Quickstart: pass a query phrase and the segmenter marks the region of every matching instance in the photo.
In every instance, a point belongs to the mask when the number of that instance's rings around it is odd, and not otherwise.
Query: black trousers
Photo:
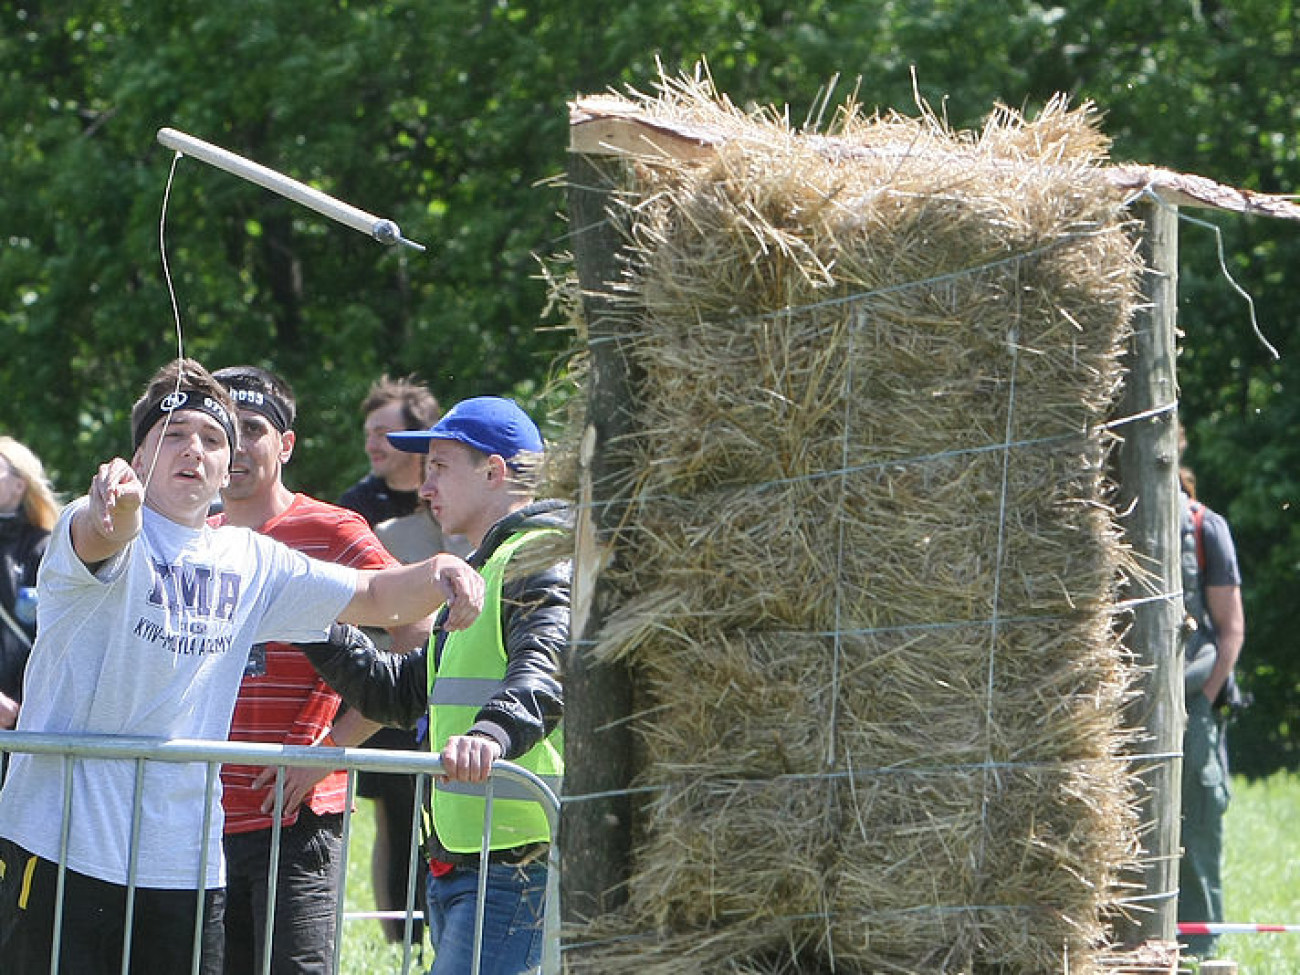
[[[271,958],[271,975],[330,975],[336,940],[335,910],[341,882],[342,814],[318,816],[304,807],[295,823],[281,830]],[[227,872],[225,975],[258,975],[262,972],[270,870],[271,828],[246,833],[228,834],[224,837]]]
[[[0,966],[7,975],[47,975],[51,971],[58,866],[4,839],[0,839]],[[59,944],[59,975],[119,975],[125,947],[127,887],[88,877],[68,869],[65,873],[65,892]],[[132,922],[129,972],[133,975],[174,975],[191,971],[198,891],[136,887]],[[221,975],[224,890],[205,891],[200,943],[202,975]]]

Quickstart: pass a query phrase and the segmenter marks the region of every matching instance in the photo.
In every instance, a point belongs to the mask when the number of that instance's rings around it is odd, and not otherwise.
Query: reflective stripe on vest
[[[498,689],[506,671],[507,656],[501,633],[501,591],[506,566],[514,553],[531,538],[555,533],[554,529],[524,531],[504,541],[480,569],[485,581],[484,609],[477,620],[466,630],[449,633],[443,643],[436,667],[429,667],[430,737],[432,749],[439,753],[451,736],[465,733],[473,724],[481,707]],[[456,853],[472,853],[480,850],[486,809],[484,785],[466,783],[442,783],[435,779],[433,793],[433,825],[442,847]],[[520,784],[495,779],[493,793],[491,849],[500,850],[551,840],[549,825],[544,810]],[[534,773],[559,795],[563,772],[562,725],[513,763]]]
[[[460,678],[441,676],[430,693],[429,702],[432,706],[446,705],[478,708],[496,692],[502,682],[498,679],[470,678]]]

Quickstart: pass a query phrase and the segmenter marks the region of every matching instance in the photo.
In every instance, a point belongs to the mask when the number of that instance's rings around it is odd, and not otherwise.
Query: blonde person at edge
[[[30,660],[19,732],[225,740],[250,647],[259,641],[319,641],[337,619],[385,627],[420,620],[445,603],[446,628],[470,626],[482,609],[483,583],[476,570],[446,554],[418,564],[368,572],[316,560],[246,528],[208,526],[208,510],[226,484],[237,441],[236,408],[226,389],[194,360],[176,360],[156,372],[132,410],[133,455],[101,463],[86,496],[68,505],[56,526],[37,582],[42,617]],[[6,975],[46,975],[52,966],[56,898],[62,888],[60,958],[71,971],[100,975],[186,972],[198,953],[204,975],[219,975],[223,966],[224,864],[219,790],[206,790],[208,771],[203,764],[81,758],[66,766],[70,773],[71,818],[64,850],[64,759],[57,755],[15,753],[0,796],[0,954]],[[122,967],[129,903],[131,965]]]
[[[428,712],[432,750],[441,756],[445,775],[434,783],[427,906],[435,959],[430,975],[463,975],[472,970],[480,851],[486,806],[483,786],[496,759],[506,759],[532,771],[558,791],[563,772],[562,695],[557,665],[569,636],[571,564],[545,550],[522,551],[570,532],[570,508],[562,501],[534,499],[544,444],[533,421],[512,400],[481,396],[458,403],[430,429],[388,435],[400,449],[429,454],[423,494],[444,531],[464,535],[474,547],[469,564],[481,567],[489,588],[483,613],[472,627],[457,634],[437,634],[428,648],[404,656],[377,651],[363,634],[303,648],[309,659],[347,702],[372,719],[411,725]],[[543,810],[524,795],[512,794],[508,783],[495,783],[482,943],[482,975],[515,975],[536,970],[541,958],[549,828]]]
[[[28,447],[9,436],[0,436],[0,729],[12,729],[17,721],[22,695],[22,682],[36,627],[36,582],[37,572],[60,508],[40,460]],[[7,760],[0,756],[0,771]]]

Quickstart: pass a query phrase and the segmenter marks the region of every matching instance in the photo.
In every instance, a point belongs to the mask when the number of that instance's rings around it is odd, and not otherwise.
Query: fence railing
[[[143,768],[149,762],[205,764],[207,806],[202,835],[208,835],[221,766],[227,763],[277,768],[270,857],[271,864],[279,862],[285,769],[297,766],[349,772],[348,799],[344,815],[341,878],[335,905],[334,974],[339,975],[349,841],[357,771],[412,774],[417,776],[406,900],[403,975],[410,973],[421,816],[420,812],[431,778],[443,772],[439,755],[419,752],[355,749],[74,734],[40,734],[0,730],[0,753],[25,753],[62,756],[64,760],[63,829],[59,861],[51,972],[58,973],[64,886],[72,801],[73,763],[79,760],[128,760],[137,762],[122,963],[122,971],[127,972],[133,947],[131,940],[138,828],[143,797]],[[481,848],[473,967],[470,975],[479,975],[487,872],[495,784],[508,782],[542,805],[551,831],[543,928],[542,975],[559,975],[559,852],[558,847],[559,801],[553,791],[533,773],[505,761],[494,764],[486,788],[486,811]],[[267,929],[261,973],[269,975],[278,871],[268,870]],[[199,973],[204,897],[196,899],[193,975]],[[196,889],[201,889],[207,870],[206,844],[196,868]]]

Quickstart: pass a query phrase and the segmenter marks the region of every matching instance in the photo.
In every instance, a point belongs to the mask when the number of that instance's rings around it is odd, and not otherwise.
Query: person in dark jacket
[[[22,696],[22,682],[36,628],[36,575],[50,535],[59,514],[59,507],[41,462],[29,448],[10,436],[0,436],[0,729],[15,728]]]
[[[557,665],[569,635],[571,567],[569,559],[551,557],[544,541],[561,539],[570,532],[570,509],[564,502],[534,499],[544,444],[535,424],[513,401],[492,397],[480,397],[460,402],[429,430],[389,434],[393,444],[403,450],[428,453],[427,475],[421,490],[444,531],[464,535],[475,548],[468,560],[486,579],[485,609],[479,621],[461,634],[435,634],[428,648],[403,655],[376,650],[361,632],[336,628],[331,642],[304,647],[309,659],[349,704],[374,721],[411,726],[428,712],[432,749],[441,755],[444,775],[434,783],[427,906],[435,959],[430,975],[460,975],[472,969],[479,858],[486,804],[482,787],[495,760],[506,759],[534,772],[558,792],[563,772],[561,719],[564,706]],[[511,975],[535,969],[540,962],[549,827],[538,803],[519,800],[494,804],[481,961],[484,975]],[[509,798],[499,786],[496,798]]]
[[[429,426],[439,418],[441,410],[433,393],[413,377],[394,379],[384,374],[372,384],[360,408],[364,420],[365,450],[371,467],[366,476],[345,490],[337,503],[363,515],[372,527],[392,518],[409,515],[417,509],[419,502],[419,488],[423,478],[423,467],[419,458],[394,448],[387,440],[388,433]]]

